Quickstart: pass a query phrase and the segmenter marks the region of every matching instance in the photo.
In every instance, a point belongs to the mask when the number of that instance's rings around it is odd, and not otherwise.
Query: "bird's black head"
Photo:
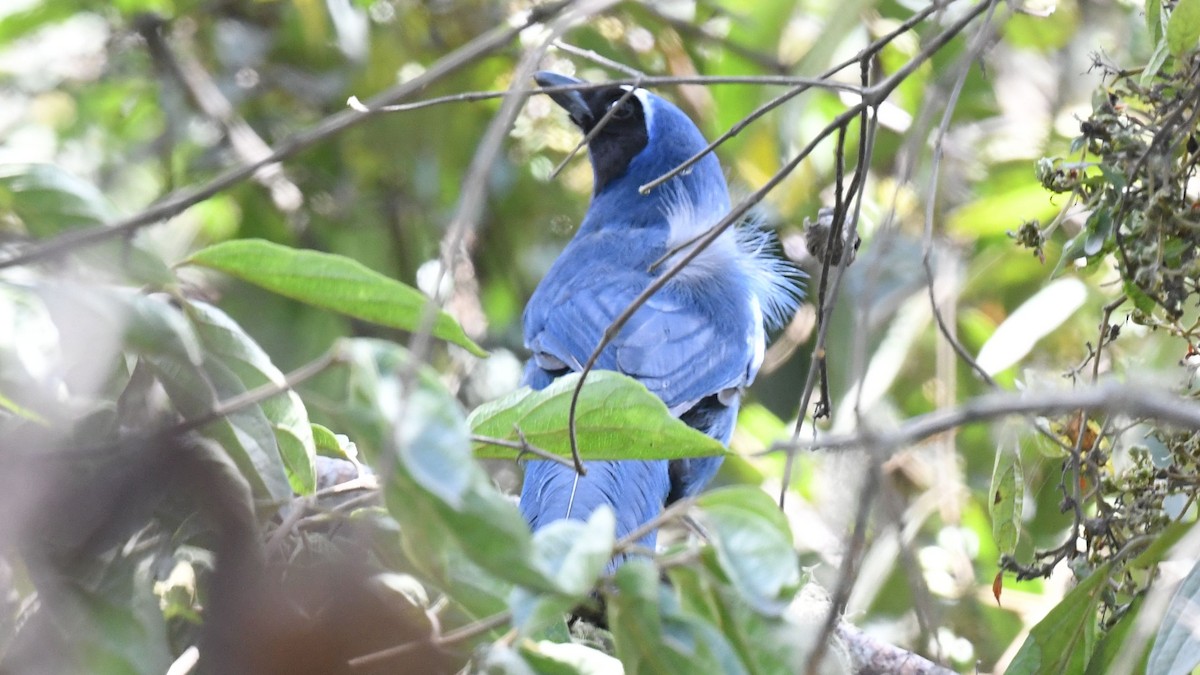
[[[643,101],[628,88],[621,86],[610,86],[596,89],[563,91],[548,94],[556,103],[567,111],[571,119],[586,135],[596,127],[611,109],[613,113],[589,143],[589,153],[594,173],[594,192],[598,193],[610,182],[624,173],[633,159],[648,145],[649,139]],[[581,84],[585,81],[542,70],[533,77],[541,87],[552,87]]]

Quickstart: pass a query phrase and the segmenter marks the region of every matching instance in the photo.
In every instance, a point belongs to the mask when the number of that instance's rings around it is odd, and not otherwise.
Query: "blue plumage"
[[[591,131],[613,105],[618,108],[588,145],[595,179],[592,203],[578,231],[536,290],[524,312],[524,341],[533,354],[525,370],[525,383],[538,390],[565,373],[580,371],[611,323],[671,262],[653,269],[653,263],[676,246],[686,244],[718,222],[730,209],[728,190],[719,163],[713,154],[645,196],[637,188],[675,167],[707,145],[701,133],[681,109],[641,88],[621,101],[629,89],[615,86],[601,89],[550,94],[584,132]],[[799,297],[798,271],[764,252],[767,235],[751,225],[728,231],[639,309],[601,354],[596,368],[617,371],[640,380],[682,420],[727,444],[734,429],[741,391],[753,381],[764,355],[766,330],[790,316]],[[561,518],[585,519],[603,503],[616,514],[618,538],[657,515],[667,503],[701,491],[720,467],[720,457],[671,461],[588,461],[586,477],[561,465],[540,460],[527,462],[520,509],[534,529]],[[539,73],[535,79],[546,87],[580,82],[554,73]],[[656,533],[650,532],[639,543],[653,549]]]

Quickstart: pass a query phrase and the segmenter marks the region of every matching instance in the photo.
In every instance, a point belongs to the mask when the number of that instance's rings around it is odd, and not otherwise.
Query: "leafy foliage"
[[[1127,6],[1061,4],[1048,18],[959,5],[918,17],[907,3],[622,3],[570,26],[540,65],[596,80],[620,76],[587,50],[653,76],[814,76],[876,40],[868,75],[905,77],[871,115],[870,135],[853,123],[830,135],[768,194],[764,216],[810,276],[813,306],[836,309],[815,330],[809,306],[778,336],[740,418],[732,452],[682,424],[636,381],[594,372],[579,395],[576,435],[583,458],[671,458],[728,454],[716,487],[664,513],[661,551],[638,551],[615,539],[610,513],[529,533],[512,498],[523,444],[569,458],[567,413],[575,377],[537,393],[518,389],[521,306],[577,223],[591,185],[586,161],[553,168],[579,140],[542,97],[527,100],[491,168],[474,165],[498,102],[465,100],[363,116],[343,104],[405,82],[422,82],[419,97],[495,91],[514,83],[520,56],[541,47],[538,29],[506,32],[532,5],[494,2],[198,3],[193,0],[45,1],[0,10],[0,74],[7,86],[0,138],[0,427],[7,470],[0,475],[0,670],[159,674],[197,648],[210,672],[393,672],[400,661],[415,672],[700,672],[768,673],[804,671],[830,611],[816,587],[831,588],[836,609],[960,670],[1103,673],[1136,668],[1147,652],[1133,625],[1168,586],[1160,569],[1196,521],[1197,430],[1159,427],[1154,421],[1078,413],[890,446],[889,429],[996,389],[1035,390],[1149,373],[1190,397],[1197,335],[1195,235],[1196,2],[1147,2],[1143,19]],[[854,92],[756,82],[661,87],[713,136],[737,130],[717,151],[735,184],[762,186],[859,97]],[[798,224],[843,200],[864,243],[853,266],[827,276]],[[1167,614],[1150,660],[1184,669],[1196,653],[1177,612]],[[1059,54],[1095,51],[1096,26],[1119,42],[1104,51],[1140,67],[1108,67],[1088,81]],[[827,423],[838,434],[860,430],[866,451],[783,453],[796,437],[822,444]],[[810,368],[832,421],[796,413]],[[170,219],[120,231],[105,229],[154,205],[180,204]],[[260,160],[263,148],[277,148],[285,161],[233,182],[226,170]],[[1031,95],[1044,74],[1057,77],[1053,98]],[[548,2],[527,17],[552,22],[562,7]],[[1194,597],[1195,571],[1176,594],[1177,606]],[[785,91],[790,99],[759,117],[746,117]],[[960,36],[942,34],[960,16],[974,16]],[[1073,578],[1068,590],[1041,578],[1053,571]],[[836,641],[824,664],[847,665]],[[855,59],[837,80],[858,81]],[[1078,135],[1060,122],[1086,116]],[[478,219],[463,203],[484,196]],[[211,199],[188,199],[213,183]]]

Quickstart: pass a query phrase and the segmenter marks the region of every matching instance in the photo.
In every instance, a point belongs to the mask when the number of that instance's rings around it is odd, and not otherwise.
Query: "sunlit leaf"
[[[355,260],[334,254],[288,247],[261,240],[226,241],[199,251],[188,258],[189,263],[212,268],[298,301],[378,324],[410,331],[420,330],[429,300],[418,290],[371,270]],[[460,325],[445,312],[439,310],[434,313],[431,329],[433,335],[464,348],[477,356],[486,356],[485,352],[465,335]]]
[[[647,391],[644,386],[631,378],[611,371],[598,371],[590,374],[582,390],[576,412],[577,438],[581,455],[586,459],[667,459],[721,455],[727,451],[720,442],[688,426],[671,415],[662,400]],[[525,388],[479,407],[468,418],[473,434],[518,442],[522,435],[530,444],[564,457],[571,457],[568,422],[571,397],[579,375],[569,375],[558,379],[545,389],[534,392]],[[485,443],[474,443],[476,456],[484,458],[513,458],[514,451]]]

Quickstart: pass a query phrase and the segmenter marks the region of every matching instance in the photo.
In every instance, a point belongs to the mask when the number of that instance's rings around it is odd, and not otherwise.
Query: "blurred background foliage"
[[[933,163],[934,140],[976,23],[914,72],[883,106],[858,228],[863,246],[845,281],[827,344],[833,417],[819,426],[841,432],[883,426],[984,394],[990,387],[956,357],[933,323],[921,257],[930,255],[938,305],[965,348],[1003,389],[1048,390],[1071,388],[1069,374],[1096,346],[1104,307],[1122,292],[1112,256],[1064,257],[1064,246],[1086,227],[1087,210],[1067,211],[1033,254],[1012,241],[1024,222],[1056,219],[1066,200],[1047,191],[1034,170],[1039,158],[1067,156],[1102,82],[1099,62],[1121,69],[1147,63],[1156,47],[1141,6],[1117,0],[997,9],[982,57],[969,70]],[[201,184],[345,108],[349,96],[364,97],[418,76],[439,58],[529,7],[520,1],[280,0],[249,2],[206,0],[10,0],[0,11],[0,233],[10,242],[44,238],[137,213],[173,191]],[[477,145],[500,103],[487,99],[382,115],[329,138],[131,238],[139,248],[98,247],[86,276],[136,288],[170,286],[220,307],[286,372],[315,359],[346,335],[408,341],[407,334],[328,312],[195,267],[168,268],[202,247],[248,237],[340,254],[431,294],[439,277],[438,256]],[[846,617],[877,636],[969,672],[1000,671],[1010,662],[1031,627],[1062,598],[1073,576],[1067,571],[1021,583],[1005,578],[998,603],[993,586],[1002,553],[1030,563],[1034,550],[1059,546],[1072,521],[1059,507],[1062,454],[1022,425],[976,425],[932,439],[888,458]],[[548,99],[534,96],[524,106],[486,180],[487,207],[469,240],[474,275],[454,280],[447,309],[491,356],[482,360],[440,345],[429,356],[441,385],[470,409],[516,388],[522,360],[520,310],[586,210],[591,172],[582,156],[550,175],[579,137]],[[620,3],[565,35],[565,41],[650,75],[816,75],[894,28],[925,5],[895,0],[672,0],[658,3]],[[781,336],[741,418],[733,448],[744,457],[726,463],[717,485],[751,484],[778,494],[786,456],[761,452],[790,434],[810,360],[815,312],[810,304]],[[834,586],[869,461],[861,452],[799,454],[785,509],[802,561],[818,580]],[[814,89],[757,120],[716,150],[736,190],[755,190],[853,99],[850,95]],[[834,150],[828,141],[767,197],[763,212],[789,255],[816,278],[819,268],[804,246],[802,224],[833,202]],[[1101,353],[1100,372],[1182,386],[1188,340],[1126,322],[1123,307],[1112,316],[1122,335]],[[45,318],[9,297],[0,338],[7,409],[45,415],[46,402],[21,383],[33,352],[54,352],[31,326]],[[783,90],[754,83],[663,88],[712,139]],[[310,416],[377,457],[382,432],[346,402],[346,378],[329,375],[300,390]],[[523,50],[538,37],[534,31],[420,92],[419,98],[505,89]],[[1015,452],[1022,470],[1014,541],[997,544],[991,515],[996,455]],[[873,67],[880,80],[915,57],[927,39],[966,8],[962,0],[884,47]],[[551,49],[541,67],[594,80],[624,76],[575,54]],[[4,270],[4,281],[19,284],[74,275],[59,268]],[[491,461],[489,475],[509,493],[520,484],[512,462]],[[18,569],[9,603],[19,607],[30,590]],[[1189,500],[1173,518],[1190,522],[1196,506]],[[186,617],[190,604],[167,603],[163,604]],[[855,66],[835,77],[857,82]]]

